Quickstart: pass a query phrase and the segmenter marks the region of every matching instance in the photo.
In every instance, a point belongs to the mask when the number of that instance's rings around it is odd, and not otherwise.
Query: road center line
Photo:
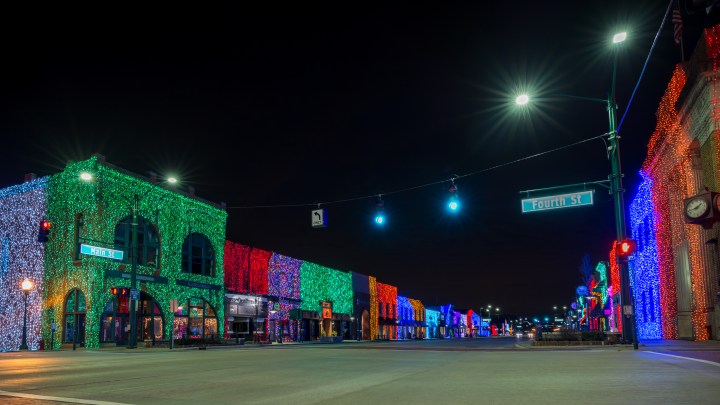
[[[646,351],[646,353],[651,353],[659,355],[667,356],[682,359],[695,361],[704,363],[718,367],[720,367],[720,363],[702,359],[698,359],[689,357],[675,355],[650,351]]]
[[[70,398],[59,397],[49,396],[30,394],[10,392],[0,390],[0,396],[7,396],[24,398],[29,399],[47,400],[61,402],[73,403],[80,404],[103,405],[129,405],[129,404],[113,402]]]

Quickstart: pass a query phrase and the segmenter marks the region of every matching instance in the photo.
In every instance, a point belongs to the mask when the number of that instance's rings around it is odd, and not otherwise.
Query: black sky
[[[605,259],[615,232],[611,197],[599,187],[595,207],[532,215],[520,213],[520,190],[607,179],[610,169],[602,141],[597,140],[512,164],[507,163],[599,135],[609,129],[604,105],[565,99],[542,102],[524,116],[507,108],[517,88],[604,98],[610,89],[612,58],[608,38],[621,27],[630,33],[618,55],[617,97],[622,118],[667,7],[667,1],[518,1],[469,4],[411,3],[373,8],[315,6],[301,9],[193,6],[88,6],[50,10],[19,10],[8,15],[2,38],[4,72],[0,81],[0,128],[6,151],[0,163],[0,188],[21,182],[24,173],[50,174],[61,169],[67,160],[82,160],[99,151],[112,163],[135,172],[175,173],[201,197],[228,204],[227,239],[332,267],[376,276],[379,281],[398,286],[400,293],[430,305],[450,302],[459,307],[479,308],[490,303],[509,313],[539,314],[572,299],[583,254],[590,253],[593,263]],[[638,173],[655,123],[655,111],[681,50],[672,41],[672,24],[666,22],[621,130],[627,203],[632,199],[639,181]],[[703,29],[713,23],[713,15],[683,11],[685,56],[689,56]],[[310,207],[242,208],[247,207],[324,203],[348,199],[352,201],[327,205],[329,228],[310,228]],[[448,215],[443,206],[449,177],[479,172],[458,181],[463,207],[458,215]],[[365,196],[385,194],[388,224],[380,230],[372,222],[374,199]]]

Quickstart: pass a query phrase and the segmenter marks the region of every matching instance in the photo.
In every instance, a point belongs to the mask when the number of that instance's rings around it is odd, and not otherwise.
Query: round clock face
[[[707,201],[703,198],[697,198],[692,200],[687,204],[686,209],[686,215],[691,218],[697,218],[703,216],[707,211],[709,207]]]

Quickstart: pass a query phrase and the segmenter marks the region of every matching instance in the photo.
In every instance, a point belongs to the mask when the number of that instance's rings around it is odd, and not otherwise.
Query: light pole
[[[351,323],[350,327],[351,329],[351,333],[352,335],[353,324],[355,321],[355,317],[353,316],[350,317]],[[355,331],[356,333],[357,335],[357,330]],[[352,336],[349,337],[352,339]]]
[[[139,292],[137,289],[137,247],[138,233],[137,229],[138,223],[138,213],[140,200],[149,194],[159,184],[154,184],[149,188],[139,197],[137,193],[133,195],[132,215],[132,220],[131,225],[132,229],[131,244],[131,253],[132,257],[131,264],[131,280],[129,318],[131,328],[128,347],[132,349],[137,348],[137,302],[139,298]],[[176,178],[171,177],[166,180],[169,184],[173,184],[177,182]]]
[[[271,342],[274,341],[278,341],[278,343],[282,343],[281,342],[280,338],[278,338],[277,330],[278,328],[277,324],[278,320],[277,317],[273,316],[273,320],[272,337],[268,336],[268,340]],[[274,315],[279,312],[278,311],[273,305],[273,309],[268,312],[272,315]],[[270,335],[270,330],[268,330],[268,331]],[[269,325],[269,320],[268,323]]]
[[[137,232],[138,218],[139,202],[162,183],[176,184],[178,180],[174,177],[169,177],[159,183],[151,183],[151,185],[142,195],[134,194],[131,209],[131,244],[130,248],[131,260],[131,286],[129,300],[129,314],[130,334],[127,348],[137,348],[137,301],[139,298],[139,292],[137,289],[137,244],[138,236]],[[84,181],[92,181],[93,177],[89,172],[82,172],[79,177]]]
[[[617,105],[615,98],[615,91],[618,51],[615,46],[613,58],[611,89],[607,99],[577,96],[566,94],[553,94],[560,96],[604,103],[608,112],[609,129],[608,134],[609,145],[608,150],[611,163],[611,175],[609,176],[610,192],[613,196],[616,231],[616,235],[618,243],[626,238],[626,226],[624,206],[624,191],[622,183],[622,171],[619,142],[620,138],[617,133],[616,113]],[[621,278],[621,308],[629,307],[629,316],[622,317],[623,329],[623,340],[627,342],[632,341],[634,349],[638,350],[638,340],[636,332],[634,311],[632,303],[633,299],[629,283],[629,271],[627,261],[618,258]],[[528,95],[524,94],[516,97],[516,104],[521,105],[527,104],[530,100]],[[626,33],[622,32],[613,36],[613,44],[622,43],[626,38]]]
[[[28,296],[30,292],[34,286],[33,282],[26,277],[21,284],[22,289],[24,294],[24,312],[23,331],[22,340],[19,350],[28,350],[27,341],[27,304]]]
[[[486,309],[488,313],[488,320],[489,318],[488,325],[488,337],[492,336],[492,305],[488,304],[487,308]]]

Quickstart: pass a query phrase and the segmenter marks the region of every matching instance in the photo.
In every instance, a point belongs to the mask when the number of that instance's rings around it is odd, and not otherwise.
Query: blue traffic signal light
[[[384,202],[381,197],[382,196],[378,196],[378,200],[377,198],[375,205],[376,206],[375,223],[380,226],[384,224],[386,220],[384,212]]]
[[[457,185],[453,181],[448,190],[450,194],[450,196],[448,202],[448,206],[449,210],[454,212],[457,211],[460,207],[460,201],[458,195],[458,189]]]

